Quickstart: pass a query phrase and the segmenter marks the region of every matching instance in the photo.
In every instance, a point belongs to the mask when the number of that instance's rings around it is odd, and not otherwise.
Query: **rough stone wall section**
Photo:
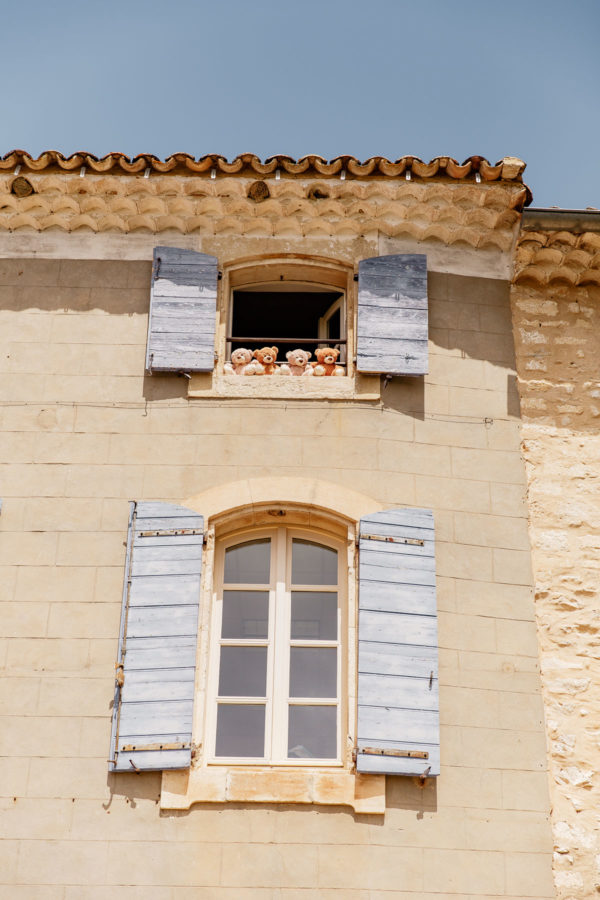
[[[600,895],[600,783],[597,776],[600,745],[600,424],[600,232],[524,231],[519,240],[512,300],[518,376],[523,418],[523,449],[527,467],[529,505],[544,702],[546,711],[554,841],[554,879],[560,900]]]

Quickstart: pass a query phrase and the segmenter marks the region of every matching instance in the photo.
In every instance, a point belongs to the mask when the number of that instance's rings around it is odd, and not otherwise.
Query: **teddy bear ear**
[[[311,358],[313,354],[309,351],[304,351],[306,355],[306,358],[307,360]]]
[[[257,349],[253,351],[252,355],[253,357],[258,359],[260,351]]]
[[[294,353],[295,352],[291,350],[286,353],[286,359],[290,361],[290,357],[292,357]]]
[[[271,349],[274,355],[277,355],[278,351],[278,348],[275,346],[274,345]]]

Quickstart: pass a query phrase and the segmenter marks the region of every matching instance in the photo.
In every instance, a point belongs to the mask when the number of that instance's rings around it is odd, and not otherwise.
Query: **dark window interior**
[[[342,295],[340,291],[312,291],[236,290],[233,294],[232,333],[228,336],[230,352],[240,347],[254,350],[267,345],[276,345],[278,349],[278,362],[285,362],[285,355],[288,350],[300,348],[313,353],[318,346],[332,345],[341,350],[340,359],[345,358],[345,335],[341,334],[341,314],[339,309],[333,313],[327,324],[326,337],[319,339],[319,321]]]

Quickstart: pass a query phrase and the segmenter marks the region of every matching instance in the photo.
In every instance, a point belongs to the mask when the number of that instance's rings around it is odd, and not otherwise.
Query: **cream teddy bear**
[[[246,375],[254,374],[253,363],[253,355],[251,350],[244,348],[239,348],[231,353],[231,362],[225,362],[224,369],[225,374]]]
[[[308,361],[313,354],[301,349],[296,349],[286,353],[287,364],[282,364],[280,368],[280,374],[285,375],[299,376],[306,375],[314,375],[313,370]]]

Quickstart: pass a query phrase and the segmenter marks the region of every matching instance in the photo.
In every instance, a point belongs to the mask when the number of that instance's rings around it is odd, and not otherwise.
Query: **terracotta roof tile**
[[[579,234],[563,231],[541,231],[527,230],[521,232],[517,246],[514,283],[525,285],[539,286],[564,283],[574,286],[600,285],[600,232],[584,232]]]
[[[429,178],[441,174],[454,179],[463,179],[478,172],[483,181],[521,181],[525,163],[516,157],[506,157],[493,165],[481,156],[471,156],[461,164],[452,158],[443,156],[437,157],[427,163],[414,156],[404,156],[395,161],[377,156],[362,162],[351,156],[341,156],[329,161],[317,155],[309,155],[297,160],[285,155],[272,156],[263,162],[253,154],[241,154],[230,162],[219,154],[209,154],[196,159],[187,153],[175,153],[163,161],[151,154],[140,154],[132,159],[121,153],[110,153],[100,158],[86,152],[75,153],[68,156],[53,150],[45,151],[35,158],[25,151],[14,149],[0,159],[0,171],[8,171],[20,164],[26,170],[38,172],[54,167],[64,171],[74,171],[84,166],[96,173],[119,171],[129,174],[138,174],[147,168],[162,174],[180,170],[198,174],[206,173],[214,168],[222,174],[239,174],[245,170],[264,176],[274,173],[277,168],[289,175],[315,174],[328,177],[339,174],[344,168],[354,177],[384,176],[393,177],[402,175],[409,169],[416,177]]]
[[[524,164],[504,161],[494,168],[477,156],[460,166],[445,156],[426,164],[410,156],[393,163],[377,156],[363,164],[347,156],[328,163],[315,156],[296,161],[278,156],[262,163],[252,155],[239,156],[230,165],[220,157],[204,157],[199,161],[180,153],[162,163],[154,157],[128,158],[116,153],[99,160],[81,153],[67,159],[50,151],[36,160],[17,150],[0,162],[0,231],[56,228],[66,231],[78,230],[157,233],[168,229],[181,233],[311,236],[360,235],[377,231],[384,235],[511,250],[521,210],[530,196],[520,177]],[[249,185],[263,174],[269,189],[269,198],[257,203],[248,196]],[[32,193],[22,197],[12,193],[17,159],[22,168],[17,178],[30,183]],[[285,169],[292,177],[274,178],[275,168]],[[414,178],[395,177],[409,166]],[[221,173],[217,179],[210,178],[210,169],[217,167]],[[350,174],[343,180],[339,175],[343,167]],[[483,174],[479,184],[474,177],[475,170]],[[143,177],[149,162],[152,177]],[[193,168],[203,169],[203,177],[198,177]],[[79,177],[82,165],[86,166],[85,178]],[[169,174],[159,174],[166,167]]]

